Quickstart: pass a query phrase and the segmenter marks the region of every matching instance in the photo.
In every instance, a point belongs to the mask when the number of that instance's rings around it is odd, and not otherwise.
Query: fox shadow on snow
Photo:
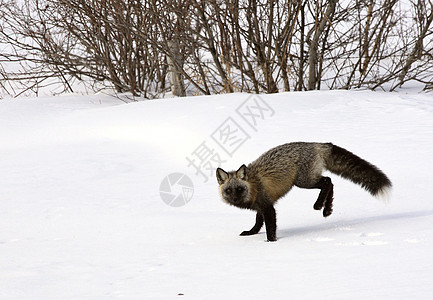
[[[335,221],[330,223],[311,225],[312,226],[293,227],[284,229],[280,228],[278,231],[278,239],[283,239],[292,237],[297,236],[301,236],[310,233],[314,233],[326,231],[337,228],[345,226],[353,226],[362,224],[366,224],[383,221],[393,220],[397,220],[410,219],[424,217],[433,216],[433,210],[429,210],[425,211],[416,211],[377,216],[366,217],[347,220],[343,220]],[[260,233],[260,234],[264,233],[264,227]]]

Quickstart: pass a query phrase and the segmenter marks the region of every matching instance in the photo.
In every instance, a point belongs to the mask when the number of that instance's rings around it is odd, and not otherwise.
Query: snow
[[[51,97],[0,101],[0,298],[63,299],[127,298],[144,299],[342,299],[431,299],[433,295],[433,183],[431,154],[433,150],[433,95],[401,90],[397,93],[361,91],[318,91],[255,96],[240,94],[147,101],[128,104],[107,95]],[[199,174],[188,160],[205,145],[222,159],[224,169],[237,169],[242,163],[249,163],[271,147],[291,141],[332,142],[351,151],[381,168],[394,183],[389,203],[378,201],[358,186],[330,173],[335,188],[334,213],[326,219],[312,208],[318,194],[317,190],[294,189],[276,205],[278,242],[266,243],[264,228],[257,236],[239,237],[241,231],[250,229],[254,222],[254,213],[225,205],[219,198],[216,177],[210,173]],[[177,172],[186,174],[194,184],[192,199],[183,207],[171,207],[161,199],[159,189],[164,177]],[[237,123],[249,137],[237,148],[222,149],[216,139],[228,117]],[[268,105],[268,110],[254,111],[260,115],[252,127],[242,115],[244,104],[254,100]]]

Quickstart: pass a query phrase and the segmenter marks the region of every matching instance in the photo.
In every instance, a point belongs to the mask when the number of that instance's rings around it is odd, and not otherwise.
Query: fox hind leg
[[[313,208],[316,210],[320,210],[324,208],[323,212],[323,216],[326,217],[332,214],[333,200],[333,185],[331,179],[328,177],[321,177],[321,179],[311,188],[317,188],[321,190],[319,194],[318,198],[314,204]]]
[[[331,215],[333,211],[333,185],[331,182],[331,187],[325,201],[323,212],[323,215],[325,218]]]

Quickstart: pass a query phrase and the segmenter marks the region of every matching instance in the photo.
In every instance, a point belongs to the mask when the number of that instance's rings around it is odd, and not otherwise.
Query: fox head
[[[225,202],[231,205],[243,208],[250,208],[251,204],[251,186],[248,180],[248,169],[244,164],[236,171],[227,172],[220,168],[216,169],[216,175],[219,185],[219,189],[221,197]]]

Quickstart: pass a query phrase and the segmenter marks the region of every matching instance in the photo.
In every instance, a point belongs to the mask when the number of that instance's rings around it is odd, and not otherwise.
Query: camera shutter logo
[[[193,184],[191,180],[187,175],[180,173],[172,173],[163,179],[160,185],[160,196],[163,201],[168,205],[174,207],[180,207],[185,205],[191,200],[193,196],[194,190]]]

